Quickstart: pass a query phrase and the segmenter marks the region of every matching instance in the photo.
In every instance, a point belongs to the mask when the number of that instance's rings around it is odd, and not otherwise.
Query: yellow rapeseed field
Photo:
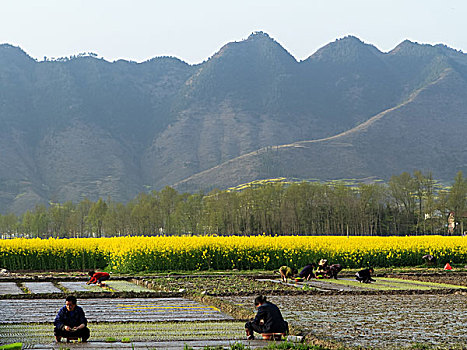
[[[370,265],[375,267],[396,266],[415,266],[423,263],[422,256],[428,253],[436,256],[440,262],[467,263],[467,237],[421,236],[398,237],[338,236],[256,236],[252,237],[236,236],[223,237],[213,236],[194,236],[150,237],[138,236],[133,237],[53,239],[22,239],[0,240],[0,267],[12,270],[26,269],[35,270],[60,270],[100,268],[107,267],[112,270],[122,272],[191,270],[262,269],[271,270],[283,265],[293,266],[299,268],[310,262],[325,258],[331,263],[339,263],[348,268],[357,268]]]

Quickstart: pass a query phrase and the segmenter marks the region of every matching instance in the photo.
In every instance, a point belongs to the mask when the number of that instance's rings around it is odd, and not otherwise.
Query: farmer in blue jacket
[[[77,305],[77,300],[75,296],[68,296],[66,299],[66,304],[59,311],[54,322],[54,333],[56,341],[60,342],[62,337],[69,338],[81,338],[82,342],[86,342],[90,335],[90,331],[87,327],[87,321],[83,309]]]

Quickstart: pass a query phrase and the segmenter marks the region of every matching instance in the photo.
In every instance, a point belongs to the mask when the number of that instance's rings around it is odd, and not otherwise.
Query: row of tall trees
[[[170,187],[148,193],[142,193],[127,204],[101,199],[95,202],[85,199],[76,204],[69,202],[48,206],[40,205],[20,216],[12,214],[0,215],[0,232],[7,236],[27,235],[31,237],[73,237],[130,235],[188,234],[250,235],[254,234],[335,235],[403,235],[426,234],[463,234],[467,212],[467,181],[459,171],[451,187],[443,188],[429,175],[416,170],[413,174],[405,173],[392,177],[388,183],[379,183],[350,185],[343,182],[321,183],[308,182],[296,183],[273,183],[248,187],[240,191],[225,191],[215,190],[208,194],[197,194],[179,193]],[[449,230],[449,212],[455,219],[453,229]]]

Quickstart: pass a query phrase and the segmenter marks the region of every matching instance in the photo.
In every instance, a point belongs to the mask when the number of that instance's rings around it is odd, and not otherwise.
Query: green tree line
[[[430,173],[416,171],[412,174],[406,173],[391,177],[388,183],[357,184],[351,185],[340,181],[325,183],[312,182],[286,183],[280,182],[246,186],[241,190],[214,190],[208,194],[198,193],[180,193],[169,187],[148,193],[142,193],[126,204],[100,198],[95,202],[85,199],[78,203],[68,202],[48,205],[37,205],[34,209],[19,216],[12,214],[0,215],[0,233],[5,237],[17,236],[40,237],[99,237],[103,236],[181,234],[255,235],[259,234],[280,235],[403,235],[426,234],[463,234],[467,212],[467,180],[461,172],[457,174],[451,187],[441,187]],[[448,217],[451,212],[455,219],[450,230]]]

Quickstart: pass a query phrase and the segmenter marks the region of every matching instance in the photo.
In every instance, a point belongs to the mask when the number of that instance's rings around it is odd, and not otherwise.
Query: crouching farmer
[[[374,269],[370,267],[371,268],[364,269],[356,273],[356,280],[362,283],[366,283],[377,282],[371,277],[372,273],[373,275]]]
[[[254,330],[258,333],[288,333],[288,323],[284,320],[280,311],[278,307],[272,303],[266,301],[266,296],[259,296],[255,298],[254,302],[257,309],[257,314],[253,320],[249,321],[245,324],[246,335],[248,340],[254,339]]]
[[[56,341],[60,342],[62,337],[69,339],[70,338],[81,338],[82,342],[86,342],[90,335],[90,331],[87,327],[87,321],[83,309],[77,305],[77,300],[75,296],[67,296],[65,305],[59,311],[54,322],[54,333]]]
[[[95,284],[97,283],[100,287],[104,287],[105,286],[105,282],[103,281],[107,281],[110,277],[110,274],[106,272],[99,272],[92,271],[88,272],[88,274],[90,276],[90,280],[86,283],[87,285],[91,284]]]

